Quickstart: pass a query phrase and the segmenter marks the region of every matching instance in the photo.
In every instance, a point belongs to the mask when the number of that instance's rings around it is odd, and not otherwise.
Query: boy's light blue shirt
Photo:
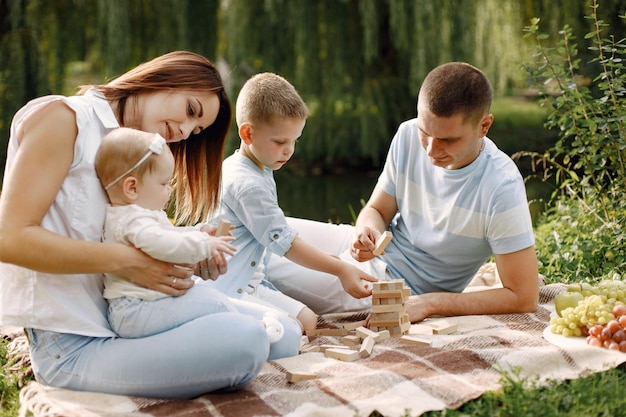
[[[246,290],[260,264],[263,269],[271,252],[283,257],[290,248],[297,233],[287,225],[285,216],[278,204],[277,190],[272,170],[266,168],[262,170],[250,159],[244,156],[237,150],[234,154],[224,160],[222,168],[222,199],[219,215],[214,221],[214,225],[221,219],[228,220],[235,228],[231,231],[235,239],[232,243],[237,249],[236,254],[229,260],[227,273],[221,276],[213,284],[228,296],[240,298]],[[268,250],[267,255],[263,256],[266,248]]]
[[[386,193],[396,198],[398,211],[390,226],[393,238],[382,257],[392,277],[405,279],[415,294],[443,291],[461,292],[482,264],[493,254],[506,254],[526,248],[534,244],[532,224],[523,180],[515,163],[485,136],[483,149],[476,160],[461,169],[451,170],[435,166],[430,161],[420,142],[416,118],[402,123],[392,142],[383,172],[378,181]]]

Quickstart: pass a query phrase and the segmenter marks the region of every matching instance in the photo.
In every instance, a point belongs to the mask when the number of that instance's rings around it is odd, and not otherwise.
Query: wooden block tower
[[[391,335],[403,335],[408,334],[411,326],[408,315],[405,308],[405,303],[408,299],[410,295],[410,290],[405,284],[403,278],[398,280],[380,281],[373,283],[372,296],[372,313],[369,320],[369,327],[372,331],[379,332],[387,329]]]

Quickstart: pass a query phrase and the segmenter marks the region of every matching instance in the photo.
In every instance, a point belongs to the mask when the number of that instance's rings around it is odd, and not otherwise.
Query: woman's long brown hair
[[[79,95],[93,87],[102,91],[108,101],[117,103],[117,117],[120,125],[124,126],[124,112],[131,98],[136,98],[139,94],[165,90],[184,90],[208,92],[216,94],[220,102],[219,112],[214,123],[199,133],[191,136],[186,140],[169,144],[176,161],[173,183],[174,187],[175,211],[174,216],[177,224],[192,224],[205,219],[217,209],[219,203],[221,183],[221,169],[225,143],[232,116],[232,108],[219,73],[213,64],[203,56],[188,51],[176,51],[155,58],[132,69],[105,85],[87,86],[80,87]]]

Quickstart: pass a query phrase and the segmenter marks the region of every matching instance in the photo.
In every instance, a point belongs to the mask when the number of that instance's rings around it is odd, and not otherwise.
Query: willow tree
[[[590,0],[161,0],[0,0],[0,160],[3,164],[10,120],[15,111],[29,99],[48,93],[71,94],[76,82],[103,82],[154,56],[176,49],[196,51],[219,63],[227,62],[223,73],[233,100],[245,79],[257,72],[270,71],[281,74],[294,83],[309,105],[312,112],[296,156],[310,165],[380,165],[398,123],[414,116],[416,95],[426,73],[436,65],[452,60],[467,61],[484,69],[500,96],[526,84],[521,64],[529,59],[522,31],[532,17],[541,17],[547,31],[556,32],[566,22],[580,39],[590,30],[584,16],[588,11]],[[599,16],[609,24],[611,33],[623,33],[625,25],[618,15],[626,13],[624,0],[601,0]],[[79,62],[93,71],[89,80],[77,79],[68,70],[73,62]]]
[[[69,94],[74,93],[74,82],[84,82],[85,78],[68,80],[68,69],[72,62],[86,63],[93,73],[87,80],[95,82],[103,82],[154,56],[177,49],[192,50],[214,59],[218,45],[217,34],[218,15],[220,4],[219,0],[33,0],[0,0],[0,171],[3,171],[10,120],[15,111],[29,100],[46,93]]]
[[[466,61],[483,69],[490,78],[498,95],[505,95],[525,86],[526,81],[522,63],[528,59],[530,49],[523,37],[523,29],[532,17],[540,16],[556,27],[567,23],[581,36],[588,31],[583,17],[589,10],[589,1],[547,0],[330,0],[310,1],[268,0],[260,1],[230,0],[223,3],[223,54],[229,65],[233,98],[246,78],[257,72],[265,71],[277,72],[292,81],[310,107],[311,115],[298,148],[298,157],[309,163],[317,161],[359,165],[366,161],[376,166],[384,155],[395,129],[400,122],[415,115],[416,96],[425,74],[435,66],[448,61]],[[623,5],[618,0],[606,0],[605,13],[611,17]]]

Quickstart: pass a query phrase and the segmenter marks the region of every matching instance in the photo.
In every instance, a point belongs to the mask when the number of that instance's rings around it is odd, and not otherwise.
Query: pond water
[[[313,176],[297,175],[282,170],[274,172],[278,191],[279,204],[287,216],[304,218],[335,223],[353,223],[356,215],[369,197],[376,183],[378,177],[377,173],[360,174],[356,173],[337,176]],[[542,201],[547,199],[552,191],[550,186],[538,180],[532,180],[526,182],[527,194],[530,204],[531,213],[534,222],[541,214],[544,207]]]

